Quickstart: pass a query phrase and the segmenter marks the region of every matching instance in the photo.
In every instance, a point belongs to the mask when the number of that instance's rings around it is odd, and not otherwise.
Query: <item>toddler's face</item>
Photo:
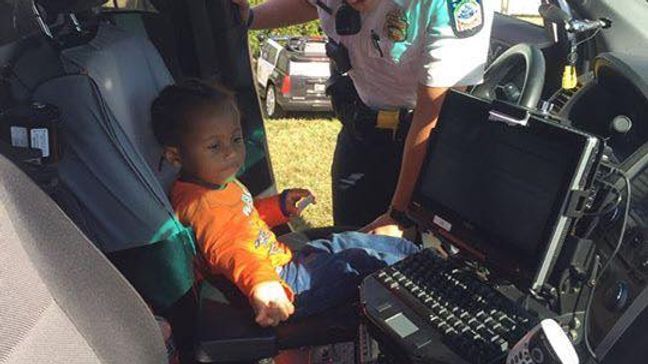
[[[224,184],[234,177],[245,161],[245,146],[241,127],[237,118],[230,116],[205,116],[191,121],[191,125],[181,138],[181,145],[179,149],[180,159],[183,173],[199,178],[207,182],[220,185]]]

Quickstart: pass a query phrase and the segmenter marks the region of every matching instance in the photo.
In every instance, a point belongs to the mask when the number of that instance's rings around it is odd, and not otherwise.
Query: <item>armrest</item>
[[[352,305],[345,305],[316,316],[297,321],[290,320],[274,328],[262,328],[255,323],[253,310],[246,299],[233,284],[221,277],[211,279],[209,283],[204,283],[201,288],[197,330],[195,358],[199,362],[204,363],[234,361],[251,361],[275,356],[279,349],[287,349],[310,345],[319,345],[352,340],[357,332],[358,319],[357,308]],[[305,242],[320,238],[325,238],[334,233],[353,230],[348,227],[328,227],[326,228],[310,229],[300,234]]]
[[[350,304],[346,304],[334,308],[323,313],[297,321],[288,320],[275,328],[278,342],[278,346],[280,350],[309,346],[325,345],[330,344],[349,341],[354,341],[357,335],[360,318],[359,309],[356,305]]]
[[[254,320],[254,314],[251,308],[239,308],[220,302],[207,300],[202,302],[199,313],[198,334],[198,340],[195,353],[196,360],[202,363],[248,361],[272,357],[278,353],[277,338],[273,329],[259,327]]]

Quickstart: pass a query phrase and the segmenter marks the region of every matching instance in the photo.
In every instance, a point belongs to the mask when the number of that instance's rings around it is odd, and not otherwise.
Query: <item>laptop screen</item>
[[[465,248],[500,270],[507,271],[526,284],[530,284],[544,258],[555,230],[588,141],[588,137],[548,122],[530,118],[528,126],[512,125],[488,119],[491,104],[469,96],[452,92],[447,97],[437,126],[431,135],[428,150],[413,198],[412,209],[417,220],[426,219],[427,223],[460,242]]]

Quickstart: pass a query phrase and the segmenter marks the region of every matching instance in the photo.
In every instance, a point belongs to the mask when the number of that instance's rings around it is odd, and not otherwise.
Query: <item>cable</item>
[[[626,195],[627,195],[624,214],[622,226],[619,238],[616,246],[613,252],[610,257],[606,262],[599,274],[596,278],[597,282],[611,263],[613,259],[620,249],[623,239],[627,225],[628,218],[629,214],[630,203],[631,197],[631,183],[629,179],[625,173],[621,170],[617,170],[618,172],[624,180],[626,185]]]
[[[589,316],[589,312],[591,308],[591,305],[593,301],[594,293],[596,286],[596,284],[591,287],[586,305],[584,316],[583,331],[583,338],[585,342],[587,350],[594,361],[597,363],[599,362],[598,358],[591,346],[588,335]],[[598,260],[594,260],[597,262],[594,264],[598,264]],[[593,269],[597,269],[594,266]]]
[[[602,182],[610,187],[611,187],[611,192],[615,193],[616,195],[616,199],[612,205],[606,209],[604,210],[602,209],[606,206],[602,205],[599,211],[593,212],[587,212],[582,214],[585,216],[599,216],[606,215],[611,212],[615,210],[620,204],[622,201],[622,193],[615,187],[607,183]]]
[[[589,320],[589,316],[594,294],[599,281],[612,262],[619,251],[623,242],[627,225],[630,207],[631,195],[631,182],[625,173],[621,170],[615,167],[614,166],[615,171],[624,179],[626,187],[626,201],[624,215],[620,233],[615,248],[608,259],[594,279],[585,310],[583,328],[586,347],[593,360],[598,363],[598,358],[591,346],[588,335]]]
[[[575,43],[574,47],[577,47],[584,43],[585,43],[592,39],[597,35],[598,35],[601,30],[601,28],[598,28],[593,34],[586,38],[582,40]]]

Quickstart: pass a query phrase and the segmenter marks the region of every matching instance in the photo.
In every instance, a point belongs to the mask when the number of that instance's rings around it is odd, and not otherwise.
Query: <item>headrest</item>
[[[108,0],[36,0],[36,4],[37,3],[44,8],[47,14],[51,15],[69,13],[76,13],[86,11],[103,4]]]

